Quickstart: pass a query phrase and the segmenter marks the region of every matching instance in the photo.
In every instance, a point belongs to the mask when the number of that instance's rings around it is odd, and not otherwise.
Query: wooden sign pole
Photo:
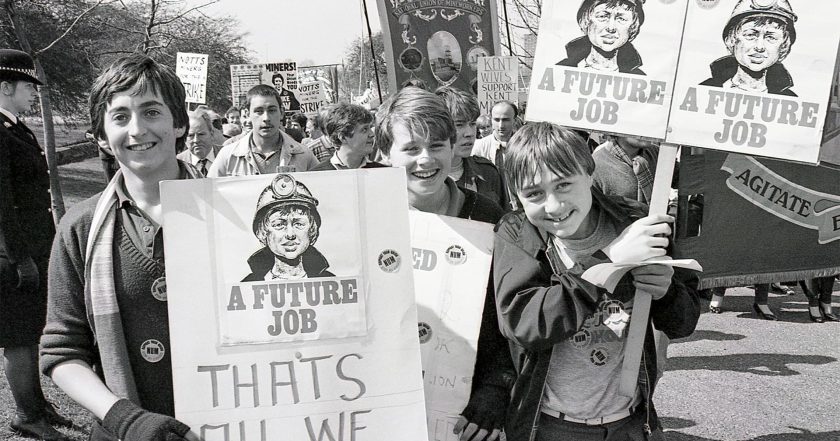
[[[629,397],[635,396],[640,364],[643,350],[652,297],[650,293],[637,290],[634,298],[632,315],[630,323],[621,375],[620,394]],[[672,179],[678,150],[678,145],[662,143],[659,149],[657,164],[649,209],[649,214],[667,214],[667,210]]]

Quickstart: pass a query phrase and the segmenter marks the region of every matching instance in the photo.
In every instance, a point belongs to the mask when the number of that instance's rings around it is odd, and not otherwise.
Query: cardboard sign
[[[670,101],[679,55],[683,21],[688,0],[630,2],[608,7],[609,3],[575,0],[544,2],[533,68],[526,119],[533,121],[545,121],[583,129],[661,139],[665,139]]]
[[[469,91],[475,90],[479,57],[499,54],[499,35],[496,0],[376,0],[384,37],[390,91],[395,92],[406,80],[417,79],[424,81],[430,90],[446,85]]]
[[[206,441],[384,439],[427,440],[416,309],[414,301],[405,173],[398,169],[386,169],[251,176],[237,178],[170,181],[161,183],[173,374],[176,416]]]
[[[231,82],[233,102],[240,107],[244,106],[246,93],[254,86],[260,84],[272,85],[280,94],[284,108],[287,114],[300,112],[300,103],[298,96],[297,64],[293,62],[280,62],[278,63],[235,65],[231,65]]]
[[[453,434],[454,426],[469,400],[484,302],[492,257],[493,239],[493,228],[491,224],[410,211],[415,289],[418,309],[418,322],[429,433],[433,441],[457,441],[460,436]]]
[[[832,83],[840,31],[832,15],[826,12],[836,10],[837,2],[829,0],[720,0],[689,2],[681,57],[672,104],[668,142],[795,161],[814,163],[818,161],[823,128],[828,109],[828,92]]]
[[[320,81],[315,81],[302,84],[299,89],[301,112],[305,114],[308,117],[314,117],[322,106],[328,104],[327,95],[324,89],[324,84]]]
[[[772,282],[782,280],[801,280],[840,273],[840,170],[703,149],[683,149],[679,179],[680,198],[674,253],[675,258],[694,257],[703,265],[704,271],[700,276],[702,288]],[[772,244],[773,249],[784,250],[780,253],[760,251],[760,244]],[[762,258],[755,258],[757,250]]]
[[[327,103],[336,103],[338,100],[338,65],[323,65],[317,66],[298,67],[298,79],[300,84],[306,84],[317,81],[321,82],[325,97]]]
[[[493,105],[498,102],[504,100],[518,103],[519,93],[519,66],[517,57],[509,56],[498,56],[494,57],[478,57],[478,100],[480,113],[484,115],[490,115]]]
[[[204,54],[186,53],[178,52],[176,58],[176,74],[184,85],[186,93],[186,102],[202,104],[206,103],[206,94],[208,55]]]

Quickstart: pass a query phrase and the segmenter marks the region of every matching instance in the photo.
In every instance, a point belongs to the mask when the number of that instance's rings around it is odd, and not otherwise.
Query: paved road
[[[771,441],[840,441],[840,323],[815,324],[808,320],[806,299],[799,289],[794,297],[771,295],[770,306],[780,314],[781,322],[760,321],[752,310],[753,290],[746,288],[735,288],[727,291],[723,315],[704,313],[693,337],[672,344],[667,369],[658,386],[655,399],[670,441],[742,440]],[[67,207],[104,188],[99,159],[93,159],[60,167]],[[835,304],[840,303],[840,288],[835,284]]]

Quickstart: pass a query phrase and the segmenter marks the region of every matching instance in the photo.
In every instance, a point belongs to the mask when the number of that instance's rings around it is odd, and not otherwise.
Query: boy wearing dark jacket
[[[631,398],[617,393],[636,289],[651,293],[653,298],[650,316],[654,324],[671,338],[686,337],[693,332],[700,312],[696,291],[697,279],[690,273],[664,265],[651,264],[637,267],[624,276],[612,293],[597,287],[580,277],[586,269],[604,262],[628,263],[666,256],[671,217],[664,215],[645,216],[644,206],[628,199],[605,196],[591,184],[594,163],[585,142],[573,132],[549,123],[533,123],[521,128],[508,144],[504,173],[523,210],[506,215],[497,227],[494,255],[494,283],[502,333],[510,340],[518,373],[506,426],[509,440],[589,440],[662,439],[661,428],[651,399],[656,371],[656,357],[650,324],[647,330],[637,390]]]

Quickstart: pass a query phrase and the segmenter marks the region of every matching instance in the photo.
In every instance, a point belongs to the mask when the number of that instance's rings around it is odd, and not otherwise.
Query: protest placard
[[[832,83],[840,31],[832,15],[825,12],[836,9],[836,2],[829,0],[722,0],[718,1],[691,1],[689,5],[680,60],[671,111],[668,142],[815,164],[818,160],[823,128],[828,108],[828,92]]]
[[[327,104],[327,96],[324,89],[324,85],[321,81],[317,81],[302,83],[299,88],[300,106],[301,112],[305,114],[308,117],[314,117],[323,105]]]
[[[674,247],[674,258],[691,257],[699,261],[705,270],[699,275],[701,288],[744,285],[806,279],[840,273],[840,171],[830,168],[748,156],[718,151],[686,148],[682,153],[679,177],[679,206]]]
[[[497,102],[505,100],[518,104],[519,94],[519,66],[517,57],[509,56],[496,56],[492,57],[478,57],[478,93],[477,97],[479,105],[480,114],[490,115],[492,106]]]
[[[208,59],[208,55],[204,54],[188,53],[178,52],[176,56],[176,74],[184,85],[186,93],[186,102],[202,104],[206,103],[206,92]]]
[[[453,433],[453,429],[470,396],[478,339],[491,264],[493,243],[493,225],[415,211],[410,211],[415,289],[418,309],[418,321],[429,434],[432,441],[457,441],[460,436]]]
[[[433,90],[440,86],[449,85],[464,90],[475,91],[478,57],[499,55],[499,35],[496,0],[377,0],[384,40],[389,89],[393,93],[407,80],[416,79],[425,82],[429,89]]]
[[[317,81],[321,81],[327,103],[336,103],[338,100],[338,65],[320,65],[318,66],[308,66],[304,67],[298,66],[298,80],[300,84],[305,84]]]
[[[169,181],[162,184],[162,202],[165,233],[168,300],[176,416],[206,441],[301,440],[371,440],[392,439],[428,441],[413,286],[405,174],[398,169],[251,176],[230,179]]]
[[[611,3],[588,0],[545,2],[543,5],[526,115],[527,120],[553,122],[561,125],[590,130],[660,139],[665,139],[669,108],[680,49],[680,42],[687,0]]]
[[[277,63],[230,65],[231,77],[232,99],[236,105],[243,107],[245,103],[245,97],[248,91],[254,86],[260,84],[272,85],[279,93],[286,113],[300,113],[300,102],[297,96],[298,90],[297,67],[296,62],[279,62]]]

